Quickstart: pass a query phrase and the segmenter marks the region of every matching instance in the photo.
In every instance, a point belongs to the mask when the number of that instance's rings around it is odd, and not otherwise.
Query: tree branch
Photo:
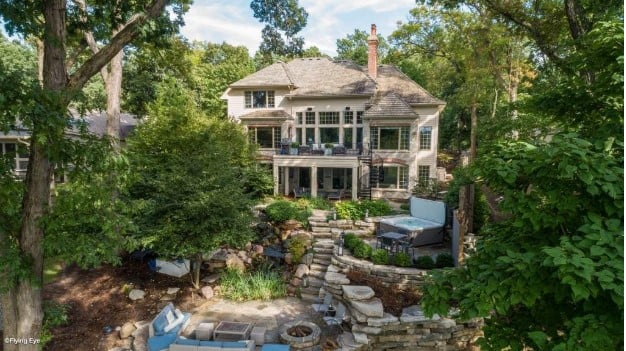
[[[76,90],[81,89],[88,80],[105,66],[123,47],[136,38],[142,25],[149,20],[157,17],[162,13],[168,0],[154,0],[148,7],[145,12],[135,14],[125,23],[120,31],[112,38],[110,42],[87,60],[69,79],[67,85],[67,89],[72,90]]]
[[[98,54],[99,50],[92,31],[86,30],[85,29],[84,33],[85,40],[88,46],[91,50],[93,54]],[[82,12],[81,16],[81,20],[87,23],[87,10],[85,0],[77,0],[75,1]],[[100,71],[102,78],[106,85],[108,78],[109,72],[105,64]]]

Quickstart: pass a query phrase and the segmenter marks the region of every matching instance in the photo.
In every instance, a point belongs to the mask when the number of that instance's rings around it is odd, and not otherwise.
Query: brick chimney
[[[371,77],[375,80],[377,77],[377,56],[378,40],[376,30],[376,25],[372,23],[371,28],[371,33],[368,39],[368,72]]]

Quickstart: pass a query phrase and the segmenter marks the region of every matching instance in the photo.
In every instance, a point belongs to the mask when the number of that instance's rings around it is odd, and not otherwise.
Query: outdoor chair
[[[344,320],[346,313],[346,308],[344,304],[339,303],[337,307],[336,306],[336,311],[334,316],[324,316],[323,318],[325,322],[328,326],[334,326],[332,325],[338,326],[341,330],[343,333],[343,329],[342,324]]]
[[[345,146],[335,146],[334,148],[333,146],[332,153],[334,155],[346,155],[346,150]]]
[[[326,293],[322,302],[320,303],[315,303],[311,305],[315,312],[326,313],[328,309],[332,302],[333,297],[331,293]]]
[[[328,194],[327,199],[330,200],[341,200],[344,196],[345,191],[344,189],[340,189],[342,190],[332,192]]]
[[[298,150],[298,154],[301,155],[311,155],[311,146],[299,146]]]

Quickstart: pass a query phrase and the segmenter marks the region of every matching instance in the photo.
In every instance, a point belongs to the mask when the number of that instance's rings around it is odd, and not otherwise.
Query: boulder
[[[125,339],[131,336],[137,329],[133,323],[127,322],[121,328],[119,332],[120,337],[121,339]]]
[[[217,273],[213,273],[205,277],[201,280],[204,284],[205,283],[211,284],[216,282],[220,277],[221,276]]]
[[[286,253],[284,257],[285,263],[290,264],[292,264],[293,260],[292,255],[291,253]]]
[[[292,286],[299,287],[301,285],[302,281],[302,279],[295,277],[291,279],[290,283]]]
[[[180,288],[174,287],[172,288],[168,288],[167,293],[169,295],[173,295],[177,293],[179,290],[180,292]]]
[[[200,289],[200,293],[205,299],[209,299],[213,298],[214,294],[214,293],[213,289],[209,286],[205,286]]]
[[[345,274],[328,271],[325,276],[325,280],[330,284],[345,285],[350,284],[350,280],[347,278]]]
[[[244,261],[235,254],[228,254],[225,261],[226,267],[233,269],[239,270],[240,272],[244,272],[245,270],[245,266]]]
[[[264,251],[264,247],[261,245],[253,245],[253,249],[252,247],[253,252],[254,252],[259,255],[262,255]]]
[[[133,334],[134,339],[133,340],[133,350],[136,351],[146,351],[147,349],[147,341],[149,334],[149,323],[146,323],[141,327],[136,330]]]
[[[294,274],[295,277],[298,278],[302,278],[309,273],[309,269],[307,265],[303,264],[299,264]]]
[[[134,301],[136,300],[143,299],[145,295],[145,291],[138,289],[132,289],[129,294],[129,298]]]

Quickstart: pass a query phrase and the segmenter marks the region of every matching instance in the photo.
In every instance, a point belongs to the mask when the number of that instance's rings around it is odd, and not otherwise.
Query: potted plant
[[[331,143],[326,143],[325,146],[325,155],[332,155],[333,144]]]
[[[300,145],[298,142],[292,142],[290,145],[290,154],[293,155],[298,155],[298,149]]]

